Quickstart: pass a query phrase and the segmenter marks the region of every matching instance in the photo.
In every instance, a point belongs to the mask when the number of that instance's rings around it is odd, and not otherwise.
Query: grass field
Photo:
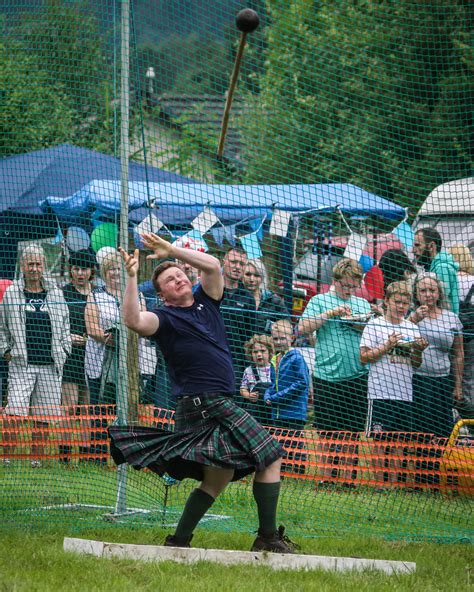
[[[117,471],[91,466],[68,468],[56,465],[33,470],[28,463],[17,463],[10,468],[0,468],[0,530],[29,527],[39,529],[68,528],[70,533],[81,534],[84,530],[97,527],[114,529],[118,526],[133,528],[172,528],[176,522],[188,493],[195,483],[188,481],[168,487],[165,481],[148,472],[127,471],[126,507],[130,512],[120,516],[112,515],[117,501]],[[474,540],[472,525],[472,502],[469,498],[391,490],[376,492],[372,489],[362,487],[352,490],[342,488],[318,489],[312,481],[284,479],[279,510],[280,519],[295,536],[318,539],[364,535],[408,542],[461,542]],[[202,528],[209,532],[230,532],[251,533],[256,524],[256,514],[249,483],[239,482],[231,485],[213,506]]]
[[[61,546],[65,535],[124,543],[161,544],[166,534],[172,531],[193,482],[168,486],[165,481],[147,472],[128,471],[126,505],[130,511],[120,516],[114,513],[117,496],[117,471],[89,465],[71,468],[53,465],[34,470],[26,463],[16,463],[9,467],[0,467],[0,591],[87,590],[169,590],[388,590],[468,590],[473,585],[472,520],[472,501],[466,498],[391,490],[376,492],[372,489],[317,489],[314,483],[287,479],[283,483],[279,514],[289,533],[301,546],[304,553],[412,561],[417,563],[417,574],[402,576],[388,576],[373,572],[342,574],[323,572],[273,572],[267,568],[243,567],[226,568],[204,563],[189,567],[170,563],[153,564],[82,557],[64,553]],[[248,550],[255,535],[256,517],[249,483],[239,482],[232,485],[216,503],[196,533],[192,546]]]
[[[298,539],[305,553],[412,561],[417,562],[417,570],[414,574],[389,576],[373,571],[339,574],[332,572],[314,571],[310,572],[292,571],[274,572],[268,568],[248,567],[224,567],[208,563],[186,566],[170,562],[154,563],[101,559],[65,553],[62,549],[63,537],[71,534],[68,529],[53,528],[46,532],[14,530],[2,533],[0,540],[0,590],[20,592],[65,591],[109,591],[120,592],[158,590],[215,591],[288,591],[299,590],[338,591],[352,590],[363,591],[426,591],[471,590],[474,576],[472,546],[465,544],[442,545],[433,543],[424,544],[392,542],[367,537],[327,538],[318,540]],[[135,529],[117,527],[85,529],[81,535],[86,538],[126,543],[159,544],[165,533],[160,529]],[[253,535],[209,532],[199,530],[192,544],[208,548],[249,549]]]

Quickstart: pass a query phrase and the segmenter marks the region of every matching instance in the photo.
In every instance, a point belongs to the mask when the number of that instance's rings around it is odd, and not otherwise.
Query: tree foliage
[[[42,148],[54,144],[69,141],[73,119],[73,110],[63,86],[60,82],[52,82],[36,57],[26,52],[19,47],[0,45],[0,156],[2,157]]]
[[[155,94],[160,95],[164,93],[175,94],[192,94],[196,95],[215,94],[222,94],[228,81],[231,64],[228,49],[222,41],[210,36],[200,35],[194,32],[184,36],[171,36],[162,41],[159,45],[147,44],[138,48],[138,73],[134,72],[134,77],[139,76],[143,77],[148,67],[152,66],[155,71]],[[216,62],[220,65],[216,69]]]
[[[98,21],[91,12],[87,2],[81,1],[70,4],[55,0],[47,0],[44,9],[38,14],[24,13],[16,36],[28,52],[36,57],[51,81],[61,84],[73,110],[73,127],[70,140],[77,144],[96,148],[113,146],[113,122],[110,107],[110,101],[114,94],[112,68],[111,60],[107,60],[106,43],[99,28]]]
[[[472,168],[473,51],[470,35],[470,4],[466,1],[352,0],[249,0],[247,5],[259,11],[262,26],[249,36],[236,93],[246,94],[248,106],[240,126],[245,144],[245,180],[249,182],[350,182],[413,208],[433,187],[445,181],[470,175]],[[16,11],[8,21],[0,47],[0,154],[4,156],[66,141],[114,154],[119,130],[118,101],[118,15],[87,0],[46,0],[31,4],[30,13]],[[224,94],[227,90],[239,39],[233,20],[238,3],[216,0],[208,3],[205,13],[190,1],[157,2],[137,1],[132,30],[131,80],[132,132],[134,123],[145,124],[146,112],[138,123],[147,67],[155,67],[155,94]],[[170,152],[173,167],[191,167],[197,162],[193,153],[209,143],[206,129],[193,129],[185,122],[181,145]],[[175,28],[173,18],[179,14],[182,18]],[[154,35],[152,25],[161,22]]]
[[[113,152],[117,122],[112,107],[114,95],[112,60],[107,59],[106,44],[96,19],[92,14],[86,2],[65,3],[58,0],[47,0],[42,9],[16,15],[14,26],[10,27],[4,37],[5,41],[1,48],[3,58],[0,62],[0,74],[3,80],[2,111],[1,118],[10,129],[4,133],[1,129],[3,156],[56,144],[66,141],[94,149]]]
[[[146,69],[151,66],[155,71],[155,94],[223,95],[227,91],[240,39],[240,35],[233,22],[222,28],[221,34],[217,36],[214,31],[196,29],[183,35],[174,34],[166,36],[157,43],[147,41],[138,45],[136,55],[133,65],[134,71],[133,76],[135,80],[140,76],[143,85]],[[251,3],[260,15],[261,26],[248,38],[240,71],[237,92],[247,91],[254,94],[258,92],[258,75],[263,73],[264,57],[266,16],[262,0],[255,0]],[[142,23],[138,22],[135,28],[142,29]]]
[[[469,44],[469,16],[467,3],[461,2],[414,2],[407,0],[347,1],[273,0],[267,2],[272,24],[268,29],[266,70],[260,81],[261,96],[252,102],[249,114],[243,122],[246,146],[247,182],[351,182],[407,206],[415,206],[435,186],[444,181],[469,175],[472,164],[472,147],[471,140],[473,84],[472,80],[472,48]]]
[[[212,136],[212,130],[205,123],[201,125],[194,123],[189,119],[195,119],[196,113],[185,113],[174,122],[179,125],[180,133],[168,147],[157,152],[154,156],[158,157],[163,163],[163,167],[168,171],[182,175],[203,183],[211,183],[220,172],[213,158],[213,149],[215,145]]]

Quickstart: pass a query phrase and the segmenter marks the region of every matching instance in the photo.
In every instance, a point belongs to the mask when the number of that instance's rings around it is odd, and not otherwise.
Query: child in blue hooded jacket
[[[264,400],[271,407],[272,415],[272,426],[291,429],[302,429],[306,422],[310,389],[310,378],[308,368],[303,356],[298,350],[292,348],[293,334],[291,322],[285,319],[273,323],[271,332],[276,354],[271,359],[271,386],[265,391]]]

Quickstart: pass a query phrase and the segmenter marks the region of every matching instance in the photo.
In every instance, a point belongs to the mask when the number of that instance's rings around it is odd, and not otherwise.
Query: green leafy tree
[[[184,37],[173,36],[169,37],[157,46],[146,44],[139,47],[137,51],[137,58],[133,63],[133,78],[136,85],[137,75],[142,89],[146,83],[145,74],[148,67],[153,66],[156,75],[154,89],[156,95],[165,94],[223,95],[228,88],[239,39],[234,30],[226,29],[225,40],[218,40],[212,36],[192,33]],[[252,38],[246,49],[239,77],[238,91],[245,89],[253,93],[258,92],[258,74],[264,69],[260,42]]]
[[[260,81],[261,95],[253,101],[242,124],[245,130],[247,182],[351,182],[408,206],[416,206],[434,186],[446,180],[468,175],[471,169],[472,147],[469,132],[472,122],[472,49],[469,44],[469,16],[467,4],[463,2],[414,2],[406,0],[368,0],[355,2],[294,0],[289,4],[280,0],[271,0],[267,4],[272,24],[267,30],[268,48],[265,73]]]
[[[112,59],[107,60],[107,45],[98,23],[87,2],[83,1],[67,3],[56,0],[46,0],[44,7],[40,10],[22,14],[18,25],[10,34],[30,56],[34,56],[44,74],[45,93],[59,86],[73,110],[72,122],[69,140],[77,144],[97,149],[113,150],[114,140],[114,114],[111,108],[111,102],[116,92],[113,85]]]
[[[52,83],[36,57],[28,54],[20,47],[11,44],[7,45],[0,44],[0,157],[4,157],[46,147],[63,142],[70,141],[74,112],[69,98],[60,82]]]

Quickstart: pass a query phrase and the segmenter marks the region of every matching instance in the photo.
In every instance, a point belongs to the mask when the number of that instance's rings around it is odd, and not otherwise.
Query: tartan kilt
[[[171,477],[179,480],[190,478],[200,481],[204,478],[203,465],[234,470],[233,482],[251,473],[262,470],[284,455],[280,445],[250,414],[236,405],[231,397],[218,394],[202,394],[178,399],[175,417],[175,433],[160,428],[140,426],[110,426],[111,454],[116,464],[128,463],[136,469],[147,468],[160,475],[166,473]]]

